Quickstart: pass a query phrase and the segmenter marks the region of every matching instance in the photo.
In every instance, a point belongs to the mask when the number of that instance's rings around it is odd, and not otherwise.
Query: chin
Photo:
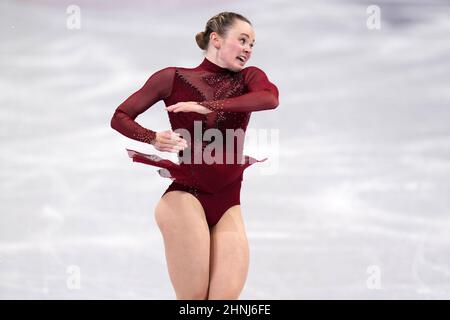
[[[235,67],[234,65],[233,71],[239,71],[245,68],[245,65],[236,65]]]

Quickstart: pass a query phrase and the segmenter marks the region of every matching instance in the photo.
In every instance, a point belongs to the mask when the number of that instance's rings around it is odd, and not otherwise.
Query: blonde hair
[[[233,24],[236,18],[238,19],[248,23],[248,24],[252,25],[248,19],[241,15],[237,13],[231,12],[221,12],[208,20],[205,27],[205,30],[196,34],[195,38],[198,45],[202,50],[207,50],[209,42],[210,34],[215,31],[219,36],[224,37],[227,33]]]

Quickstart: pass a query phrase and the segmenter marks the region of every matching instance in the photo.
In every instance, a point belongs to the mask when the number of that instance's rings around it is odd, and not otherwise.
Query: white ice
[[[153,208],[171,181],[160,177],[157,168],[131,162],[125,148],[156,153],[153,148],[120,135],[109,126],[114,109],[145,82],[152,73],[167,66],[195,67],[204,59],[193,38],[211,16],[221,11],[236,11],[251,19],[255,28],[256,42],[250,63],[263,69],[280,90],[280,106],[274,110],[252,113],[250,129],[279,129],[279,152],[271,155],[267,164],[256,164],[245,171],[241,200],[251,251],[249,275],[240,299],[450,299],[450,3],[446,1],[377,1],[381,9],[381,30],[367,29],[369,1],[235,1],[226,6],[210,1],[96,1],[76,1],[81,11],[81,29],[67,29],[69,1],[4,1],[0,2],[0,142],[0,299],[175,299],[165,264],[162,238],[154,220]],[[136,119],[142,125],[157,131],[170,128],[162,100]],[[264,174],[262,167],[279,162],[274,174]],[[264,157],[269,150],[259,149],[257,155],[249,144],[247,154]]]

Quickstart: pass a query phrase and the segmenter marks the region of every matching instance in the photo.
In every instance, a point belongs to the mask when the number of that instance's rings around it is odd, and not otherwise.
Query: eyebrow
[[[245,35],[249,38],[251,37],[249,35],[245,33],[241,33],[241,35]],[[255,43],[255,40],[252,42]]]

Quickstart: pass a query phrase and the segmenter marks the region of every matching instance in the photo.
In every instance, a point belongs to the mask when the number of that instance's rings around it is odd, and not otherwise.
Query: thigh
[[[195,232],[196,231],[206,231],[205,227],[206,219],[203,207],[199,200],[192,194],[182,189],[175,187],[168,189],[161,197],[155,208],[155,221],[160,229],[166,229],[175,230],[188,228]]]
[[[248,273],[249,257],[249,248],[245,228],[240,209],[240,205],[236,205],[228,209],[216,225],[211,229],[210,280],[209,299],[237,299],[244,285]]]
[[[198,200],[190,193],[182,191],[170,191],[163,195],[157,205],[155,211],[155,220],[163,236],[168,269],[171,280],[179,299],[192,299],[201,298],[207,291],[209,279],[209,263],[210,241],[209,230],[202,207]]]

